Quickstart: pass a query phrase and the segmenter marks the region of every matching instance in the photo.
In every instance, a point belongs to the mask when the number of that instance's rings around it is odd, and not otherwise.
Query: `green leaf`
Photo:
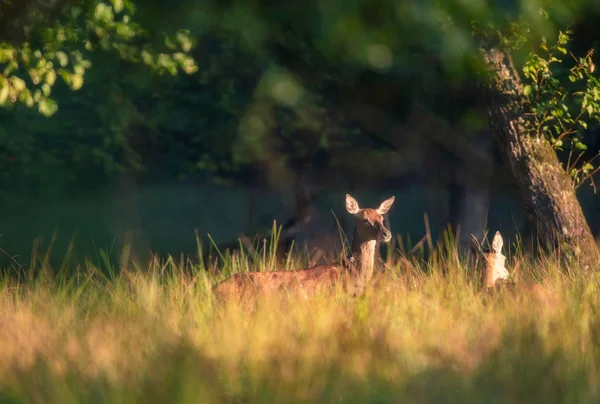
[[[159,54],[157,61],[159,66],[163,67],[165,69],[174,76],[177,74],[177,68],[175,63],[171,57],[169,55],[165,54]]]
[[[31,107],[34,105],[34,101],[33,97],[28,89],[23,90],[19,95],[19,101],[23,103],[29,107]]]
[[[146,50],[142,50],[141,53],[141,57],[143,62],[147,65],[151,66],[153,63],[154,62],[152,54]]]
[[[95,16],[98,20],[103,22],[105,23],[109,23],[113,21],[114,19],[113,9],[104,3],[99,3],[96,7],[95,12]]]
[[[78,90],[83,86],[84,80],[83,76],[79,74],[73,74],[71,77],[71,88],[74,90]]]
[[[167,47],[168,48],[172,50],[176,50],[177,49],[177,45],[176,44],[172,39],[167,36],[165,36],[165,42],[164,42]]]
[[[134,38],[136,34],[135,32],[129,25],[122,22],[118,22],[117,24],[116,22],[116,29],[117,35],[123,38],[128,39]]]
[[[123,10],[124,6],[124,1],[122,0],[111,0],[113,7],[113,8],[116,13],[120,13]]]
[[[51,86],[46,83],[45,83],[41,86],[41,90],[44,97],[48,97],[50,95],[51,91]]]
[[[4,63],[8,61],[13,60],[15,55],[15,49],[5,48],[4,49],[0,49],[0,63]]]
[[[564,54],[568,53],[567,52],[567,50],[565,48],[557,46],[557,50],[563,53]]]
[[[531,93],[531,85],[525,85],[523,89],[523,92],[525,96],[529,96]]]
[[[21,78],[14,76],[13,76],[8,80],[10,80],[13,87],[17,92],[19,92],[23,91],[26,87],[26,83]]]
[[[65,67],[68,63],[68,57],[65,52],[61,51],[57,51],[59,52],[56,52],[56,57],[58,60],[61,67]]]
[[[73,69],[74,73],[79,75],[83,75],[85,72],[85,68],[82,64],[78,64],[73,67]]]
[[[39,101],[38,105],[38,109],[40,113],[47,117],[49,117],[55,114],[58,108],[57,104],[54,100],[46,98]]]
[[[70,87],[72,86],[72,82],[71,75],[68,71],[60,69],[59,73],[65,83]]]
[[[0,89],[0,105],[4,105],[6,103],[9,93],[9,88],[7,85],[3,85]]]
[[[51,70],[47,72],[45,77],[46,83],[50,85],[50,86],[54,85],[57,77],[56,72],[53,70]]]
[[[188,52],[192,49],[194,45],[194,41],[192,37],[188,31],[185,31],[181,30],[177,32],[176,37],[177,41],[178,41],[181,48],[184,52]]]
[[[575,144],[575,148],[578,150],[583,151],[587,150],[587,146],[581,142],[580,141],[576,141]]]

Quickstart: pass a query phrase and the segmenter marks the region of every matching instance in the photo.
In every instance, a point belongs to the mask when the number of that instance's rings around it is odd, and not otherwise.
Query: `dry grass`
[[[154,261],[144,268],[116,271],[108,278],[93,264],[79,269],[71,282],[58,277],[40,277],[26,283],[6,282],[0,289],[0,402],[85,402],[195,402],[202,403],[245,402],[569,402],[583,403],[599,401],[600,339],[599,277],[559,271],[557,264],[550,259],[521,262],[522,277],[539,278],[554,298],[548,305],[540,305],[529,293],[484,295],[476,288],[477,272],[439,254],[426,262],[402,260],[366,296],[353,300],[341,294],[319,297],[299,303],[276,297],[261,301],[253,313],[232,305],[218,307],[209,291],[216,279],[170,260]],[[228,261],[227,273],[248,267],[248,262]]]

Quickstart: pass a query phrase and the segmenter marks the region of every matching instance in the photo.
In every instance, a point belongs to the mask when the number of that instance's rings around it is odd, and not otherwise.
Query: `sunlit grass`
[[[40,259],[39,276],[7,274],[0,290],[0,402],[187,402],[210,403],[243,402],[597,402],[600,364],[600,301],[598,276],[562,270],[554,258],[520,259],[523,281],[537,279],[554,297],[544,306],[527,291],[486,296],[478,288],[478,271],[456,260],[449,239],[439,250],[426,260],[400,258],[364,297],[353,300],[340,293],[297,302],[281,296],[260,301],[254,310],[214,302],[210,287],[226,275],[209,275],[190,260],[156,259],[143,265],[123,259],[117,267],[104,258],[77,268],[55,272]],[[251,260],[231,257],[225,262],[227,274],[248,269],[270,270],[274,260],[268,252]],[[293,260],[287,263],[292,268],[302,265]]]

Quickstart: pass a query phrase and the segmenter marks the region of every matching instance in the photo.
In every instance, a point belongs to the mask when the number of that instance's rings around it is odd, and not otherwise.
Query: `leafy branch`
[[[583,57],[577,57],[566,49],[572,36],[572,30],[559,31],[556,42],[551,43],[543,36],[538,52],[530,52],[523,68],[523,72],[526,84],[523,90],[531,105],[531,110],[528,114],[533,117],[535,135],[547,137],[556,150],[563,151],[566,143],[569,151],[566,167],[576,189],[588,181],[596,192],[593,176],[600,171],[600,167],[595,166],[598,155],[588,159],[584,158],[587,148],[584,137],[591,122],[600,122],[600,80],[595,76],[594,49],[589,50]],[[564,59],[567,55],[571,56],[572,65],[566,69]]]
[[[195,61],[189,54],[195,43],[188,31],[179,31],[173,36],[165,36],[164,49],[157,49],[149,44],[147,31],[134,21],[135,7],[131,0],[111,0],[82,2],[69,8],[62,18],[40,29],[31,28],[29,40],[18,43],[0,42],[0,107],[10,107],[18,102],[30,107],[37,106],[38,111],[45,116],[52,116],[58,109],[57,103],[51,98],[52,88],[57,82],[57,78],[61,78],[68,87],[75,91],[83,86],[86,72],[91,66],[91,62],[84,55],[98,49],[117,52],[121,58],[133,62],[141,62],[159,74],[169,73],[175,75],[180,70],[188,74],[196,73],[197,69]]]

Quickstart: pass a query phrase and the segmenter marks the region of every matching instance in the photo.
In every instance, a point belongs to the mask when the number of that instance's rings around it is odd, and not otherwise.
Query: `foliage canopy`
[[[455,104],[455,95],[471,87],[480,44],[474,34],[474,20],[505,33],[514,31],[523,37],[515,46],[516,58],[531,74],[528,95],[533,99],[561,97],[551,79],[536,85],[532,74],[548,67],[564,92],[586,100],[585,110],[595,103],[589,67],[592,54],[583,57],[588,69],[574,71],[575,82],[565,84],[539,46],[541,37],[555,38],[561,26],[594,19],[591,2],[526,2],[462,2],[437,0],[396,2],[380,0],[322,4],[315,1],[260,5],[247,1],[231,2],[136,2],[132,0],[30,1],[0,1],[0,101],[4,125],[0,132],[0,166],[8,188],[35,183],[48,194],[56,194],[74,182],[90,183],[89,178],[105,179],[125,170],[154,178],[195,176],[233,179],[254,174],[252,168],[269,166],[273,172],[306,164],[339,164],[348,149],[366,149],[381,161],[380,149],[390,149],[403,142],[388,134],[375,136],[348,116],[345,120],[334,112],[342,99],[357,99],[381,110],[385,116],[402,121],[405,107],[416,101],[424,103],[445,117],[466,124],[477,108],[477,102]],[[558,148],[593,149],[584,139],[586,120],[577,119],[579,109],[569,107],[575,116],[563,112],[562,120],[578,130],[566,139],[544,120],[544,110],[566,104],[557,98],[536,109]],[[594,170],[584,165],[572,175],[579,182]],[[39,119],[28,107],[54,119]],[[585,97],[570,84],[583,84]],[[588,42],[580,36],[573,39],[576,45]],[[525,23],[528,31],[518,31]]]

